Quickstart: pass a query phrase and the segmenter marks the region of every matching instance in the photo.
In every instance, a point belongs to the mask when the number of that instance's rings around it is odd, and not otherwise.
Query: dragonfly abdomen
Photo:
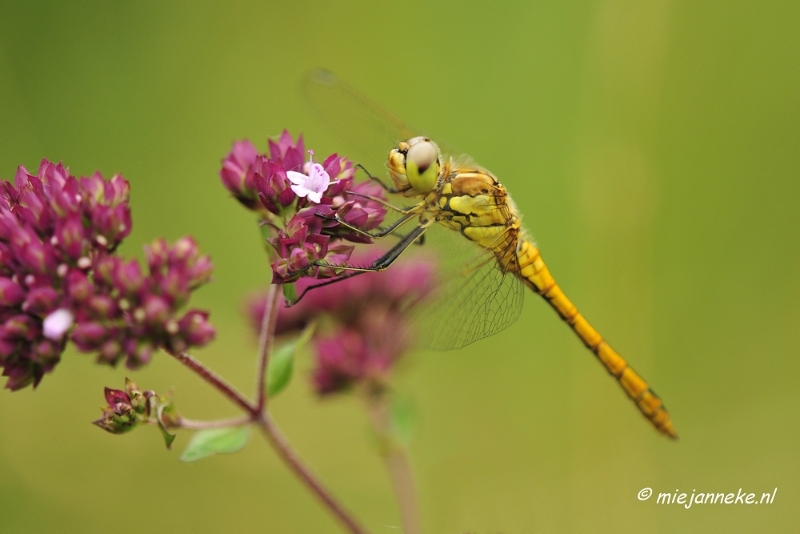
[[[620,354],[609,345],[576,308],[557,284],[543,260],[537,247],[527,240],[522,240],[517,247],[518,275],[528,287],[543,297],[572,329],[581,340],[595,355],[611,375],[615,377],[626,393],[634,402],[642,413],[655,427],[658,431],[672,438],[677,437],[668,413],[660,397],[650,388],[648,384],[627,362]]]

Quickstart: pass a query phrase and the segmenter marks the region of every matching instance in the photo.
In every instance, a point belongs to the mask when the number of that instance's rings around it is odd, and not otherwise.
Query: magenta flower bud
[[[1,327],[0,329],[0,364],[4,362],[6,358],[16,353],[19,349],[19,343],[15,339],[11,338],[6,338],[4,331]]]
[[[43,244],[32,228],[28,227],[24,227],[18,226],[11,237],[11,251],[14,256],[21,267],[30,272],[44,274],[55,270],[55,258],[53,253],[52,246]]]
[[[151,275],[154,275],[161,272],[161,271],[168,263],[170,251],[168,244],[164,239],[156,239],[149,245],[145,245],[145,254]]]
[[[102,344],[99,348],[98,355],[98,360],[107,363],[111,365],[115,365],[123,355],[121,344],[117,339],[109,339]]]
[[[56,309],[60,301],[60,294],[54,288],[46,286],[37,287],[29,291],[24,303],[22,309],[28,313],[43,316]]]
[[[340,157],[334,153],[324,160],[323,165],[322,163],[324,169],[332,179],[344,182],[347,181],[351,181],[355,173],[352,162],[346,158]]]
[[[158,296],[152,295],[147,295],[144,299],[142,306],[143,314],[143,322],[152,327],[163,328],[166,322],[170,319],[171,313],[170,307],[166,300]]]
[[[318,394],[325,395],[345,390],[349,387],[363,375],[365,362],[367,356],[363,338],[356,331],[345,329],[333,337],[317,339],[315,343],[315,351],[317,355],[317,366],[313,373],[313,383]]]
[[[210,257],[206,255],[203,255],[198,258],[190,268],[187,274],[188,283],[190,288],[193,289],[210,281],[213,267]]]
[[[1,239],[7,242],[12,240],[19,228],[19,222],[14,214],[9,211],[7,207],[0,209],[0,239]],[[13,189],[13,187],[6,183],[6,189]],[[3,197],[7,203],[9,198]]]
[[[0,306],[7,307],[14,307],[21,303],[25,298],[25,290],[19,285],[9,278],[0,278]]]
[[[131,400],[129,396],[125,391],[112,389],[107,387],[104,389],[104,393],[107,404],[112,407],[119,403],[126,404],[130,404]]]
[[[40,341],[34,345],[34,354],[38,363],[48,364],[51,366],[58,362],[63,349],[60,344],[53,340],[46,339]]]
[[[5,275],[12,276],[14,273],[13,267],[14,261],[13,255],[11,253],[10,249],[7,244],[0,242],[0,276]]]
[[[129,340],[126,344],[125,352],[128,356],[126,362],[126,366],[131,369],[136,369],[150,362],[153,352],[153,347],[148,343],[142,343],[135,340]]]
[[[119,306],[116,300],[106,295],[93,295],[88,298],[84,304],[84,308],[80,311],[86,311],[90,317],[99,320],[108,320],[116,318],[119,313]]]
[[[281,258],[271,264],[272,276],[272,283],[276,284],[279,283],[290,283],[294,281],[296,277],[291,268],[288,259],[284,258]]]
[[[98,206],[93,209],[91,216],[95,231],[106,240],[104,246],[110,250],[114,249],[120,241],[126,237],[132,228],[130,210],[127,204],[120,204],[114,207],[104,206]],[[96,238],[96,241],[101,242],[102,240]]]
[[[104,195],[106,203],[110,206],[116,206],[128,202],[130,193],[130,185],[120,174],[116,174],[104,183]]]
[[[93,284],[85,274],[79,270],[73,269],[68,272],[66,277],[67,295],[74,301],[79,303],[88,299],[93,293]]]
[[[263,158],[258,158],[256,165],[256,170],[254,178],[254,183],[260,199],[263,205],[271,212],[278,215],[282,212],[281,208],[285,208],[293,203],[297,196],[291,188],[291,183],[287,177],[285,169],[274,162]]]
[[[113,275],[113,284],[123,295],[132,296],[138,295],[144,288],[146,282],[144,277],[141,272],[140,266],[136,260],[129,260],[131,261],[118,263]]]
[[[71,213],[77,213],[81,211],[81,198],[80,183],[75,177],[70,176],[60,190],[48,186],[51,198],[51,205],[57,217],[63,217]]]
[[[343,245],[339,245],[329,249],[324,257],[325,263],[334,266],[346,265],[354,250],[354,246]],[[318,267],[316,275],[317,278],[331,278],[340,275],[334,267]]]
[[[353,179],[343,179],[332,182],[325,195],[327,197],[331,200],[334,207],[339,207],[344,201],[343,194],[353,186]]]
[[[63,188],[69,177],[69,173],[62,163],[55,164],[45,159],[43,159],[38,170],[37,175],[46,186],[52,190],[59,190]],[[20,177],[18,172],[17,179]]]
[[[125,382],[125,392],[128,396],[130,400],[130,403],[136,413],[143,414],[148,412],[148,401],[149,395],[141,390],[136,383],[126,377]]]
[[[59,220],[56,226],[55,236],[58,244],[58,248],[66,254],[74,263],[85,254],[85,249],[88,245],[81,217],[78,213],[72,213],[65,218]]]
[[[193,260],[199,255],[199,250],[195,240],[188,235],[177,240],[169,251],[169,264],[184,264]]]
[[[4,369],[3,373],[8,379],[5,387],[13,391],[19,390],[32,384],[35,388],[37,386],[44,374],[44,369],[27,359],[23,359],[13,363],[6,363]]]
[[[20,251],[20,257],[23,261],[21,262],[31,271],[38,274],[45,274],[55,270],[56,263],[52,248],[39,242],[31,242],[24,250]]]
[[[224,160],[220,175],[225,185],[232,193],[237,194],[245,192],[245,178],[247,171],[254,163],[258,154],[256,149],[252,143],[248,140],[234,142],[231,150]]]
[[[86,352],[92,351],[97,349],[105,342],[109,335],[108,329],[100,323],[94,322],[85,322],[77,325],[71,336],[71,340],[75,343],[79,350]]]
[[[52,222],[52,218],[49,211],[43,201],[41,193],[34,192],[34,190],[26,188],[20,192],[19,197],[20,204],[17,208],[18,217],[40,232],[44,232],[49,227]],[[28,182],[35,180],[37,185],[41,186],[41,182],[34,178]]]
[[[185,340],[188,345],[198,347],[204,346],[210,342],[215,338],[216,333],[214,328],[208,321],[208,313],[198,310],[189,310],[178,323],[181,337]]]
[[[120,258],[109,255],[104,255],[94,261],[94,279],[106,286],[115,286],[115,274],[121,261]]]
[[[18,186],[27,184],[29,178],[33,176],[27,170],[25,166],[19,165],[15,174],[14,185]],[[51,163],[44,158],[40,163],[39,170],[41,174],[42,166],[45,162]]]
[[[28,315],[16,315],[7,319],[2,326],[2,335],[7,339],[24,339],[30,342],[37,337],[41,332],[38,321]]]
[[[250,141],[246,140],[234,143],[232,149],[223,161],[222,169],[220,171],[220,176],[225,187],[249,209],[253,209],[255,196],[252,180],[252,174],[249,172],[257,157],[257,151]]]
[[[287,266],[288,269],[287,274],[298,273],[309,267],[311,258],[312,260],[314,255],[314,250],[308,251],[305,246],[302,248],[296,248],[291,251]]]
[[[163,296],[168,299],[171,305],[176,308],[182,306],[189,299],[190,293],[190,289],[188,285],[189,281],[185,273],[182,269],[172,268],[164,275],[159,284],[159,288]]]
[[[82,177],[80,180],[80,189],[83,193],[84,200],[91,208],[103,202],[105,189],[103,177],[96,171],[91,177]]]
[[[298,137],[297,143],[293,142],[292,138],[288,131],[284,130],[277,142],[270,139],[269,142],[270,159],[287,171],[302,171],[305,158],[305,150],[302,135]]]

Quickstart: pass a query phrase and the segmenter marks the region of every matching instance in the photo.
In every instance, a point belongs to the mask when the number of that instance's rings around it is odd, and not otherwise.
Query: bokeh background
[[[420,414],[412,451],[426,533],[634,532],[791,532],[800,522],[800,362],[797,339],[800,311],[800,2],[623,2],[433,3],[409,2],[82,2],[3,2],[0,6],[0,176],[12,180],[17,164],[34,170],[42,157],[64,161],[75,174],[122,172],[131,183],[134,230],[121,252],[141,257],[142,243],[193,234],[215,263],[215,281],[197,294],[195,304],[211,309],[219,340],[197,355],[244,390],[251,390],[255,348],[240,312],[242,297],[266,283],[268,270],[253,220],[224,192],[216,172],[232,141],[248,137],[264,150],[267,138],[288,127],[321,153],[344,150],[299,96],[298,81],[307,70],[326,65],[396,113],[461,147],[497,174],[513,195],[555,276],[583,312],[656,388],[669,406],[681,439],[672,443],[651,430],[605,372],[544,303],[529,295],[521,320],[505,332],[454,353],[416,353],[397,383]],[[113,437],[88,424],[99,415],[104,385],[119,387],[129,371],[96,366],[90,358],[70,351],[36,391],[0,391],[0,531],[9,533],[143,531],[195,532],[340,532],[339,527],[292,477],[262,440],[256,438],[243,453],[186,465],[177,460],[188,433],[169,454],[154,430]],[[351,398],[320,402],[309,392],[306,356],[290,389],[273,404],[275,416],[302,455],[373,533],[399,532],[398,512],[359,403]],[[173,388],[183,414],[199,419],[235,415],[236,409],[166,356],[131,377],[149,389]],[[657,492],[778,492],[770,505],[661,505],[636,499],[644,486]]]

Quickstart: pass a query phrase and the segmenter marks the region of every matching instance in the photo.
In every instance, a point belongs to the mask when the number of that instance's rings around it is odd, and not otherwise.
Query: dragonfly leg
[[[390,193],[395,194],[399,192],[394,188],[387,185],[378,177],[373,175],[361,164],[357,163],[355,166],[356,169],[360,168],[371,180],[376,182],[386,191]]]
[[[398,228],[408,221],[416,216],[417,213],[409,212],[387,227],[377,232],[372,233],[358,228],[344,221],[337,215],[331,216],[315,213],[316,216],[325,220],[334,221],[348,229],[360,235],[366,236],[375,239],[379,239],[394,232]]]
[[[292,306],[298,302],[310,291],[316,288],[327,286],[355,276],[369,272],[375,272],[384,270],[391,266],[409,246],[417,240],[422,238],[426,230],[430,227],[430,222],[419,226],[406,235],[386,253],[368,266],[362,267],[340,266],[332,265],[321,262],[316,262],[307,268],[306,271],[316,266],[330,267],[346,271],[346,273],[336,278],[305,288],[293,303],[289,303],[288,306]]]
[[[413,206],[410,208],[400,208],[380,198],[347,190],[346,193],[349,195],[358,197],[366,199],[376,203],[380,204],[385,207],[401,214],[404,214],[417,207]]]

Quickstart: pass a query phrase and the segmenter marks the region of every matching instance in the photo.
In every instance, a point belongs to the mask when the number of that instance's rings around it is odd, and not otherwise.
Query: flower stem
[[[229,422],[251,421],[260,427],[273,448],[289,468],[308,488],[311,492],[317,496],[325,507],[353,534],[368,534],[320,482],[310,468],[304,464],[291,447],[288,441],[266,411],[260,410],[232,386],[206,366],[185,352],[167,352],[197,374],[230,400],[241,407],[248,414],[245,418],[224,420],[219,426],[227,426]],[[210,423],[216,426],[219,422],[188,421],[191,426],[192,423],[199,425],[194,428],[209,428],[214,426],[201,426],[205,423]],[[264,358],[264,369],[268,359]],[[273,321],[271,330],[275,330]],[[182,419],[183,424],[188,420]]]
[[[258,413],[263,413],[266,407],[267,401],[267,394],[265,381],[268,368],[269,356],[271,352],[274,339],[274,334],[278,313],[277,309],[282,296],[281,285],[277,284],[272,284],[267,294],[263,318],[260,329],[259,338],[258,359],[256,377],[256,389],[255,396]]]
[[[402,525],[404,534],[417,534],[421,533],[412,469],[405,448],[393,435],[389,413],[389,399],[386,390],[367,392],[368,410],[374,431],[378,439],[380,451],[387,469],[399,507]]]
[[[201,362],[195,359],[186,352],[172,352],[165,349],[166,353],[167,352],[180,362],[192,370],[226,397],[239,406],[253,418],[259,414],[258,409],[253,404],[231,385]]]
[[[271,444],[281,458],[286,464],[300,479],[322,502],[352,534],[368,534],[356,521],[333,497],[327,488],[323,486],[310,469],[300,459],[294,451],[286,438],[271,418],[268,413],[264,412],[255,420]]]

